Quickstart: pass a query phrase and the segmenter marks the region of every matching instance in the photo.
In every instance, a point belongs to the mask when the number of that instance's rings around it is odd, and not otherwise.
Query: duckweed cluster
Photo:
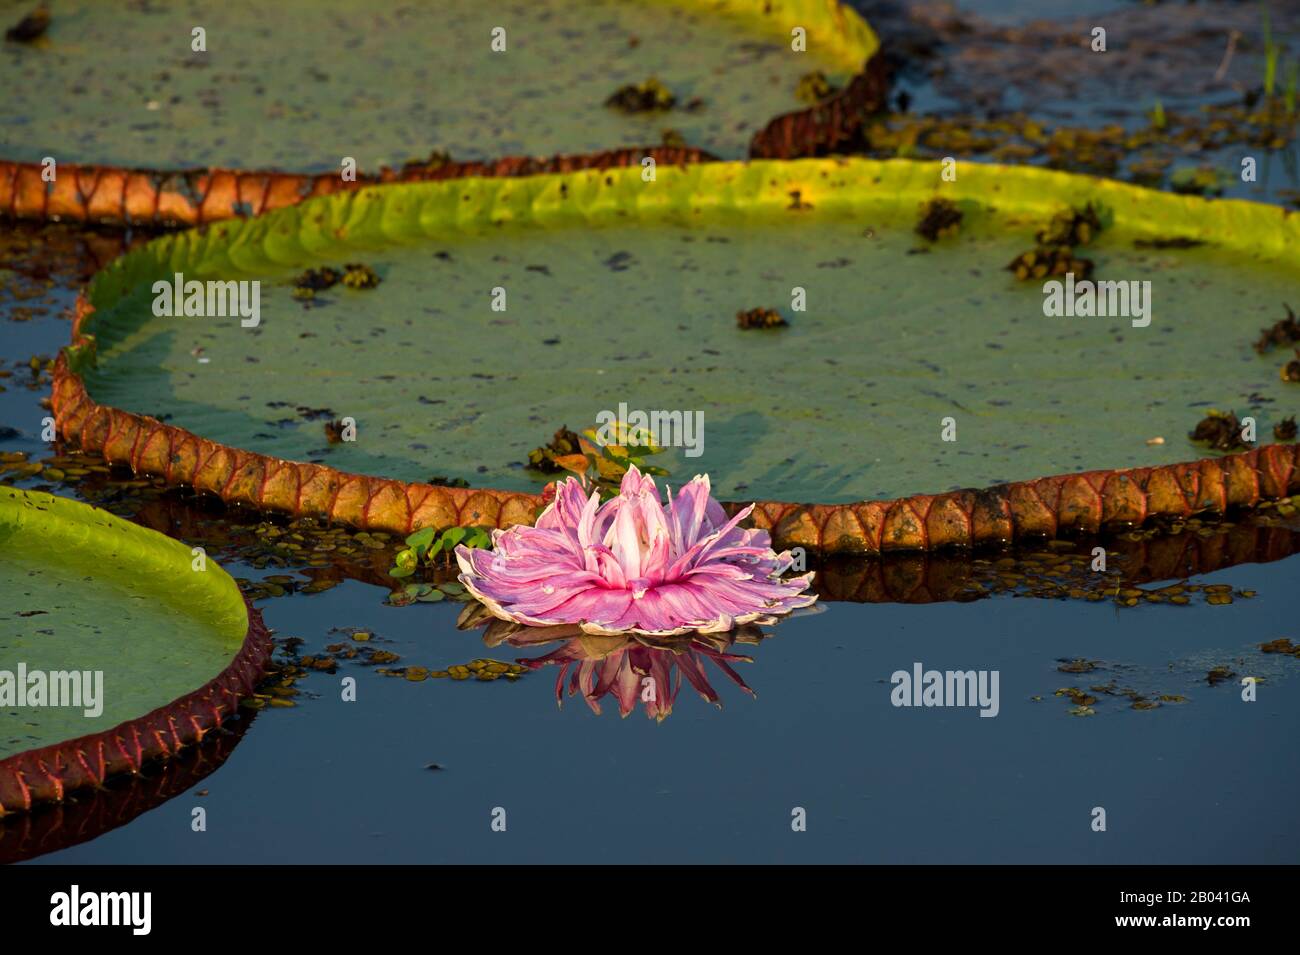
[[[1074,251],[1076,246],[1089,244],[1102,229],[1102,223],[1093,205],[1089,204],[1082,210],[1069,209],[1054,216],[1047,226],[1036,233],[1036,248],[1018,256],[1006,267],[1020,281],[1036,280],[1073,274],[1076,280],[1085,280],[1092,274],[1094,267],[1092,260],[1075,256]]]

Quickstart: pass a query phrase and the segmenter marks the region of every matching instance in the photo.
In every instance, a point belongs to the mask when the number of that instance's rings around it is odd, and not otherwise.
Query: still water
[[[1297,556],[1273,564],[1245,564],[1197,579],[1257,589],[1259,596],[1227,605],[1117,607],[1002,596],[967,604],[825,604],[825,612],[785,621],[737,668],[758,696],[752,699],[706,663],[724,707],[717,710],[684,685],[670,717],[658,724],[638,711],[623,720],[608,698],[599,717],[576,696],[557,708],[550,668],[508,682],[405,681],[344,664],[336,674],[314,673],[299,685],[317,698],[259,713],[222,766],[187,792],[94,841],[41,857],[48,862],[689,862],[1294,862],[1300,855],[1300,824],[1287,809],[1300,794],[1300,771],[1289,750],[1300,720],[1299,660],[1260,653],[1253,645],[1295,632]],[[351,580],[326,593],[267,601],[265,619],[283,635],[301,636],[305,654],[339,638],[330,627],[370,628],[383,648],[435,669],[485,656],[508,661],[542,652],[486,648],[475,633],[456,630],[454,605],[383,606],[383,589]],[[892,673],[920,663],[928,669],[999,671],[1000,713],[983,719],[974,708],[896,708],[890,703]],[[1056,689],[1113,679],[1155,693],[1185,696],[1188,701],[1139,712],[1122,697],[1101,697],[1092,716],[1074,716]],[[1236,679],[1210,687],[1205,673],[1217,664],[1262,678],[1256,703],[1243,702]],[[1098,660],[1098,671],[1084,675],[1061,673],[1059,659]],[[341,701],[344,676],[357,677],[357,702]],[[206,809],[207,832],[191,831],[193,808]],[[1092,831],[1095,806],[1106,810],[1106,832]],[[791,831],[796,806],[806,811],[806,832]],[[505,832],[491,828],[496,809],[505,809]]]

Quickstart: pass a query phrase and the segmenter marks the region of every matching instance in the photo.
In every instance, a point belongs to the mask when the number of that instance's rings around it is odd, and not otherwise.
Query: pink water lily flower
[[[720,504],[711,497],[708,476],[697,476],[662,505],[654,480],[632,466],[622,480],[619,495],[602,504],[597,493],[571,477],[558,487],[555,499],[533,525],[493,531],[493,550],[456,548],[461,583],[498,618],[534,626],[578,625],[583,632],[606,635],[636,633],[663,637],[690,631],[721,632],[746,623],[772,623],[775,617],[812,604],[817,596],[806,592],[814,574],[782,578],[793,562],[790,552],[774,553],[766,530],[739,528],[754,506],[750,505],[728,520]]]

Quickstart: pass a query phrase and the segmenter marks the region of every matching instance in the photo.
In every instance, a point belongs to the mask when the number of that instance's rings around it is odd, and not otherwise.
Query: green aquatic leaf
[[[418,569],[420,558],[420,551],[414,548],[409,548],[398,552],[395,559],[395,566],[389,570],[390,576],[400,578],[409,577]]]
[[[413,549],[418,557],[423,555],[423,553],[429,550],[436,536],[436,529],[429,527],[420,530],[407,537],[405,541],[409,548]]]
[[[991,484],[1077,470],[1172,463],[1206,453],[1184,437],[1196,425],[1194,406],[1231,406],[1252,393],[1260,397],[1260,434],[1269,434],[1271,407],[1286,412],[1293,398],[1270,359],[1254,355],[1250,344],[1292,295],[1300,244],[1300,219],[1274,207],[1173,195],[1048,170],[964,164],[956,182],[944,182],[937,162],[837,160],[709,165],[662,171],[651,189],[636,170],[409,185],[316,200],[254,220],[165,237],[128,254],[96,278],[91,289],[99,362],[85,377],[91,396],[108,405],[156,414],[210,439],[283,458],[324,462],[343,470],[421,482],[433,473],[469,475],[476,485],[536,491],[540,480],[521,467],[541,430],[590,422],[617,405],[702,415],[701,455],[675,445],[652,459],[675,476],[709,473],[718,496],[835,503]],[[1048,317],[1042,282],[1018,282],[1004,269],[1061,211],[1106,208],[1108,226],[1084,247],[1099,280],[1151,281],[1151,325],[1139,329],[1126,317]],[[261,326],[244,330],[236,319],[173,319],[152,315],[150,283],[179,270],[195,277],[262,279]],[[292,276],[314,263],[345,261],[360,248],[386,280],[346,309],[307,310],[289,294]],[[736,310],[787,300],[795,287],[806,289],[808,306],[778,340],[737,330]],[[918,210],[938,194],[962,206],[962,232],[926,254],[913,254]],[[284,407],[326,408],[357,419],[359,440],[326,446],[317,420],[285,420]],[[526,308],[504,312],[505,327],[483,322],[483,290],[503,282]],[[1134,242],[1173,235],[1206,243],[1189,249],[1137,248]],[[429,375],[448,365],[481,370],[470,376]],[[564,351],[545,343],[559,336],[583,347]],[[956,423],[955,442],[941,438],[947,417]]]
[[[801,74],[820,67],[838,84],[860,69],[879,44],[860,17],[819,0],[777,0],[767,3],[703,0],[536,0],[507,9],[471,0],[418,4],[395,0],[283,0],[274,4],[235,0],[206,5],[201,16],[184,5],[154,4],[146,12],[95,0],[60,0],[42,49],[7,46],[0,60],[0,89],[18,91],[40,76],[41,95],[0,97],[0,129],[40,130],[40,135],[6,136],[5,158],[39,162],[46,154],[81,162],[169,168],[214,167],[339,172],[341,157],[352,157],[363,171],[427,157],[437,148],[462,161],[516,154],[539,156],[658,144],[664,126],[672,125],[689,144],[729,157],[743,157],[750,137],[771,118],[802,106],[795,93]],[[603,105],[611,93],[655,73],[676,95],[678,106],[660,114],[624,114]],[[810,39],[806,53],[790,52],[790,29],[805,26]],[[200,20],[211,46],[205,53],[190,50],[191,31]],[[492,49],[496,28],[504,28],[505,51]],[[237,57],[222,38],[239,37]]]
[[[454,527],[445,531],[441,536],[441,545],[443,550],[449,553],[453,552],[456,546],[466,539],[468,532],[467,528],[460,527]]]
[[[199,560],[189,546],[81,503],[38,492],[0,487],[0,671],[0,758],[99,732],[146,714],[202,686],[226,668],[243,643],[248,627],[247,610],[234,580],[211,559]],[[102,679],[102,711],[87,716],[87,706],[23,706],[9,695],[20,667],[28,673],[74,672],[91,674],[85,685],[92,688]]]

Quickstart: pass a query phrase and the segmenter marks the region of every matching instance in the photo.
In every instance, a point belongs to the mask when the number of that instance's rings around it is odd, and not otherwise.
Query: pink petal
[[[517,526],[493,534],[493,551],[456,548],[462,584],[497,618],[528,626],[576,626],[591,634],[679,634],[694,630],[719,633],[739,624],[761,621],[810,605],[817,597],[807,592],[813,575],[783,579],[793,560],[789,553],[775,554],[767,531],[739,527],[752,511],[752,505],[729,518],[711,495],[708,475],[695,477],[669,496],[665,509],[653,479],[632,467],[623,478],[619,495],[604,503],[574,478],[557,485],[555,498],[533,527]],[[589,667],[574,674],[574,679],[597,680]]]

